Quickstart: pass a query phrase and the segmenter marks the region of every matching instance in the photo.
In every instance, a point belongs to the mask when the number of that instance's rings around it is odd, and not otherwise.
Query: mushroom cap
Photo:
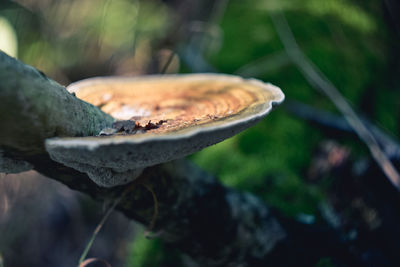
[[[155,75],[132,78],[120,77],[103,77],[87,79],[70,85],[67,89],[81,99],[99,107],[105,112],[120,120],[134,119],[137,125],[145,125],[151,123],[156,126],[131,134],[120,134],[105,136],[54,138],[46,140],[46,148],[53,159],[66,165],[88,173],[90,178],[97,179],[96,183],[107,187],[128,182],[135,178],[129,177],[121,178],[123,181],[115,181],[115,177],[122,173],[133,173],[137,176],[143,168],[183,157],[230,137],[257,123],[270,112],[274,105],[281,103],[284,99],[284,93],[276,86],[253,79],[243,79],[237,76],[216,74],[189,74],[185,75]],[[104,177],[97,178],[102,173],[109,173]]]

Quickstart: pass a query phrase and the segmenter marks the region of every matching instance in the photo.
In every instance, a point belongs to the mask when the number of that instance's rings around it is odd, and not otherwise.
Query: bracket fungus
[[[71,84],[67,89],[81,99],[97,106],[117,119],[112,128],[104,129],[98,136],[84,137],[53,138],[46,141],[46,148],[53,160],[86,173],[97,184],[104,187],[111,187],[127,183],[138,177],[144,168],[183,157],[234,135],[255,124],[265,117],[272,108],[284,100],[284,95],[280,89],[272,85],[253,79],[244,79],[235,76],[215,74],[191,74],[187,75],[158,75],[133,78],[114,77],[92,78]]]

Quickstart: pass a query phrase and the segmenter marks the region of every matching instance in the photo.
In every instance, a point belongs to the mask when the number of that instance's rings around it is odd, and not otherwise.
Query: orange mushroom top
[[[175,76],[154,76],[150,78],[100,78],[83,81],[68,87],[79,98],[101,108],[105,112],[111,115],[118,120],[133,120],[138,125],[144,128],[150,122],[153,126],[144,131],[138,131],[137,134],[152,134],[173,135],[189,131],[206,126],[211,127],[216,127],[251,116],[260,112],[272,101],[281,101],[282,92],[269,84],[270,90],[261,90],[260,82],[254,80],[248,81],[232,76],[208,75],[197,75]]]

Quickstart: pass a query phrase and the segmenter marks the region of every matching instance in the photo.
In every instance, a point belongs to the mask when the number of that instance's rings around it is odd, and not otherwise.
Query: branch
[[[314,123],[325,128],[336,131],[354,133],[352,134],[357,134],[348,122],[341,116],[335,115],[329,112],[315,108],[303,103],[295,101],[287,101],[285,106],[288,111],[293,115]],[[362,120],[374,136],[379,144],[383,149],[385,153],[390,158],[395,155],[400,155],[400,145],[397,140],[396,140],[388,134],[381,128],[364,118]]]
[[[108,127],[112,124],[113,118],[92,105],[80,100],[68,92],[65,88],[49,78],[44,74],[32,67],[26,65],[0,51],[0,97],[1,101],[0,110],[0,120],[2,129],[0,132],[0,147],[8,147],[23,152],[31,154],[39,154],[45,152],[44,143],[44,139],[56,136],[80,136],[97,135],[101,129]]]

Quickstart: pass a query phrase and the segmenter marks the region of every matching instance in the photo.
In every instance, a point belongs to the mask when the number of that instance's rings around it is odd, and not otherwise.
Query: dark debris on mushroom
[[[160,120],[154,123],[150,120],[146,123],[148,124],[143,125],[139,122],[134,120],[121,120],[113,123],[112,128],[106,128],[102,130],[99,134],[99,136],[109,136],[119,134],[125,135],[130,134],[143,133],[149,130],[156,129],[162,125],[164,123],[168,121],[164,120]]]

